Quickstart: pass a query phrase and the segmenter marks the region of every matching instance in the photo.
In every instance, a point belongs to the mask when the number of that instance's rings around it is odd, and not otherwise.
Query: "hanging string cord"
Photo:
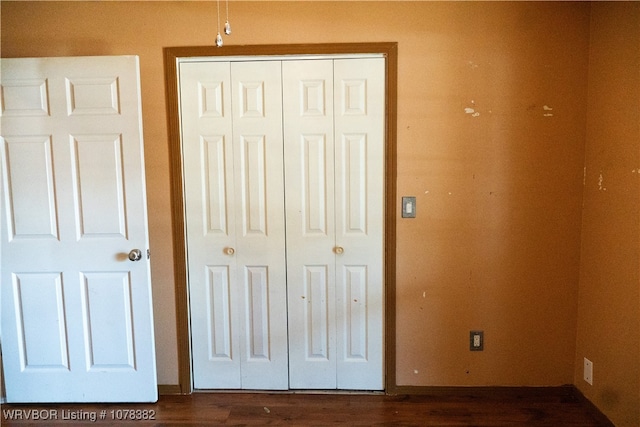
[[[219,6],[220,0],[217,0],[217,30],[219,34],[220,32],[220,4]]]

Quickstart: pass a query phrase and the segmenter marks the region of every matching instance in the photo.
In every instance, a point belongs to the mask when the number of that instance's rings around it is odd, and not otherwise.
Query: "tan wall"
[[[576,335],[589,41],[589,4],[581,2],[433,2],[230,2],[233,32],[226,44],[311,43],[378,41],[399,42],[398,127],[398,196],[417,196],[417,219],[397,221],[397,380],[399,385],[555,385],[573,383]],[[160,384],[177,384],[168,153],[162,56],[163,46],[212,45],[216,31],[215,2],[6,2],[2,2],[1,50],[4,57],[133,54],[141,55],[141,68],[153,284]],[[485,330],[485,351],[470,353],[467,347],[470,329]],[[596,370],[604,363],[596,358]],[[464,111],[472,107],[477,116]]]
[[[575,371],[575,385],[619,426],[640,426],[640,191],[640,3],[618,3],[614,4],[594,3],[592,7],[587,134],[582,248]],[[593,387],[583,381],[583,357],[592,361],[594,368]]]

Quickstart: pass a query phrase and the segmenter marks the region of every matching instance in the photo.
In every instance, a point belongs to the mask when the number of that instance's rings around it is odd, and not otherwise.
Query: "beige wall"
[[[620,3],[614,4],[594,3],[592,7],[586,157],[581,269],[579,294],[575,385],[619,426],[640,426],[640,132],[640,3]],[[585,356],[594,363],[594,381],[592,387],[583,381],[583,362]]]
[[[259,2],[231,1],[230,6],[233,34],[225,44],[265,44],[394,41],[399,42],[398,123],[398,196],[417,196],[417,218],[397,220],[397,384],[410,386],[467,385],[557,385],[575,382],[576,336],[579,304],[581,221],[586,130],[590,18],[590,4],[583,2]],[[167,135],[162,50],[165,46],[212,45],[216,30],[215,2],[3,2],[2,7],[1,48],[4,57],[133,54],[141,57],[142,86],[152,266],[159,377],[161,384],[177,384],[177,371]],[[485,351],[470,353],[467,347],[470,329],[485,330]],[[613,171],[640,168],[640,164],[628,165],[628,159],[614,156],[607,160]],[[590,292],[583,267],[580,312],[589,311]],[[614,370],[634,369],[628,356],[611,365]],[[582,241],[583,254],[600,243],[595,235]],[[594,352],[596,379],[607,362]],[[617,274],[635,277],[637,298],[638,272],[612,270]],[[590,180],[604,167],[597,163],[587,171]],[[606,196],[613,197],[619,187],[614,184]],[[636,311],[626,311],[638,324]],[[632,227],[638,237],[638,217]],[[638,333],[631,344],[638,348]],[[605,228],[593,224],[594,233]],[[637,239],[633,248],[637,265]]]

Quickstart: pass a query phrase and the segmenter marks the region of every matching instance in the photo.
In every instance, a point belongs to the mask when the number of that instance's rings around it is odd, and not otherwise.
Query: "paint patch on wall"
[[[464,110],[466,114],[470,114],[473,117],[477,117],[481,114],[478,112],[474,110],[476,109],[468,107]]]
[[[598,182],[598,187],[599,191],[606,191],[606,187],[604,187],[604,178],[602,172],[600,172]]]
[[[476,111],[475,106],[475,101],[471,99],[471,103],[472,107],[466,107],[464,110],[465,113],[470,115],[473,117],[478,117],[480,114],[480,112]]]

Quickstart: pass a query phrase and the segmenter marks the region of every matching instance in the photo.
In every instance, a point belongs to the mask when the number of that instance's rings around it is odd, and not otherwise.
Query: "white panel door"
[[[337,388],[343,389],[383,390],[384,386],[383,367],[384,345],[383,341],[384,307],[384,258],[383,254],[384,228],[384,184],[385,62],[383,58],[334,60],[335,174],[336,266]]]
[[[287,368],[286,279],[284,237],[284,201],[281,84],[279,62],[204,62],[180,64],[180,81],[183,153],[187,220],[187,252],[189,267],[189,289],[191,305],[192,353],[195,388],[288,389]]]
[[[240,375],[239,340],[232,336],[239,326],[239,312],[232,308],[231,286],[236,283],[235,257],[231,251],[236,245],[235,238],[233,151],[231,132],[231,108],[230,63],[190,63],[180,65],[180,82],[185,206],[186,218],[193,370],[194,388],[213,388],[213,384],[226,388],[237,388],[241,384]]]
[[[242,297],[238,304],[242,312],[240,353],[242,376],[242,387],[246,389],[284,389],[288,387],[287,372],[288,368],[286,298],[286,279],[283,153],[281,67],[280,61],[267,62],[236,62],[231,64],[232,82],[233,125],[235,189],[235,201],[238,283]]]
[[[383,265],[384,207],[383,203],[384,161],[384,58],[319,61],[287,61],[283,63],[285,150],[287,218],[287,246],[290,352],[290,388],[325,388],[383,390]]]
[[[290,388],[323,389],[333,389],[337,388],[336,369],[337,348],[336,344],[335,241],[334,178],[333,60],[284,61],[283,72],[284,125],[285,131],[285,164],[287,216],[287,270],[289,309]]]
[[[1,170],[2,314],[2,342],[7,401],[14,402],[137,402],[157,400],[157,388],[149,265],[138,57],[45,58],[39,59],[2,59],[2,129]],[[139,249],[141,258],[131,262],[128,256],[133,249]]]

